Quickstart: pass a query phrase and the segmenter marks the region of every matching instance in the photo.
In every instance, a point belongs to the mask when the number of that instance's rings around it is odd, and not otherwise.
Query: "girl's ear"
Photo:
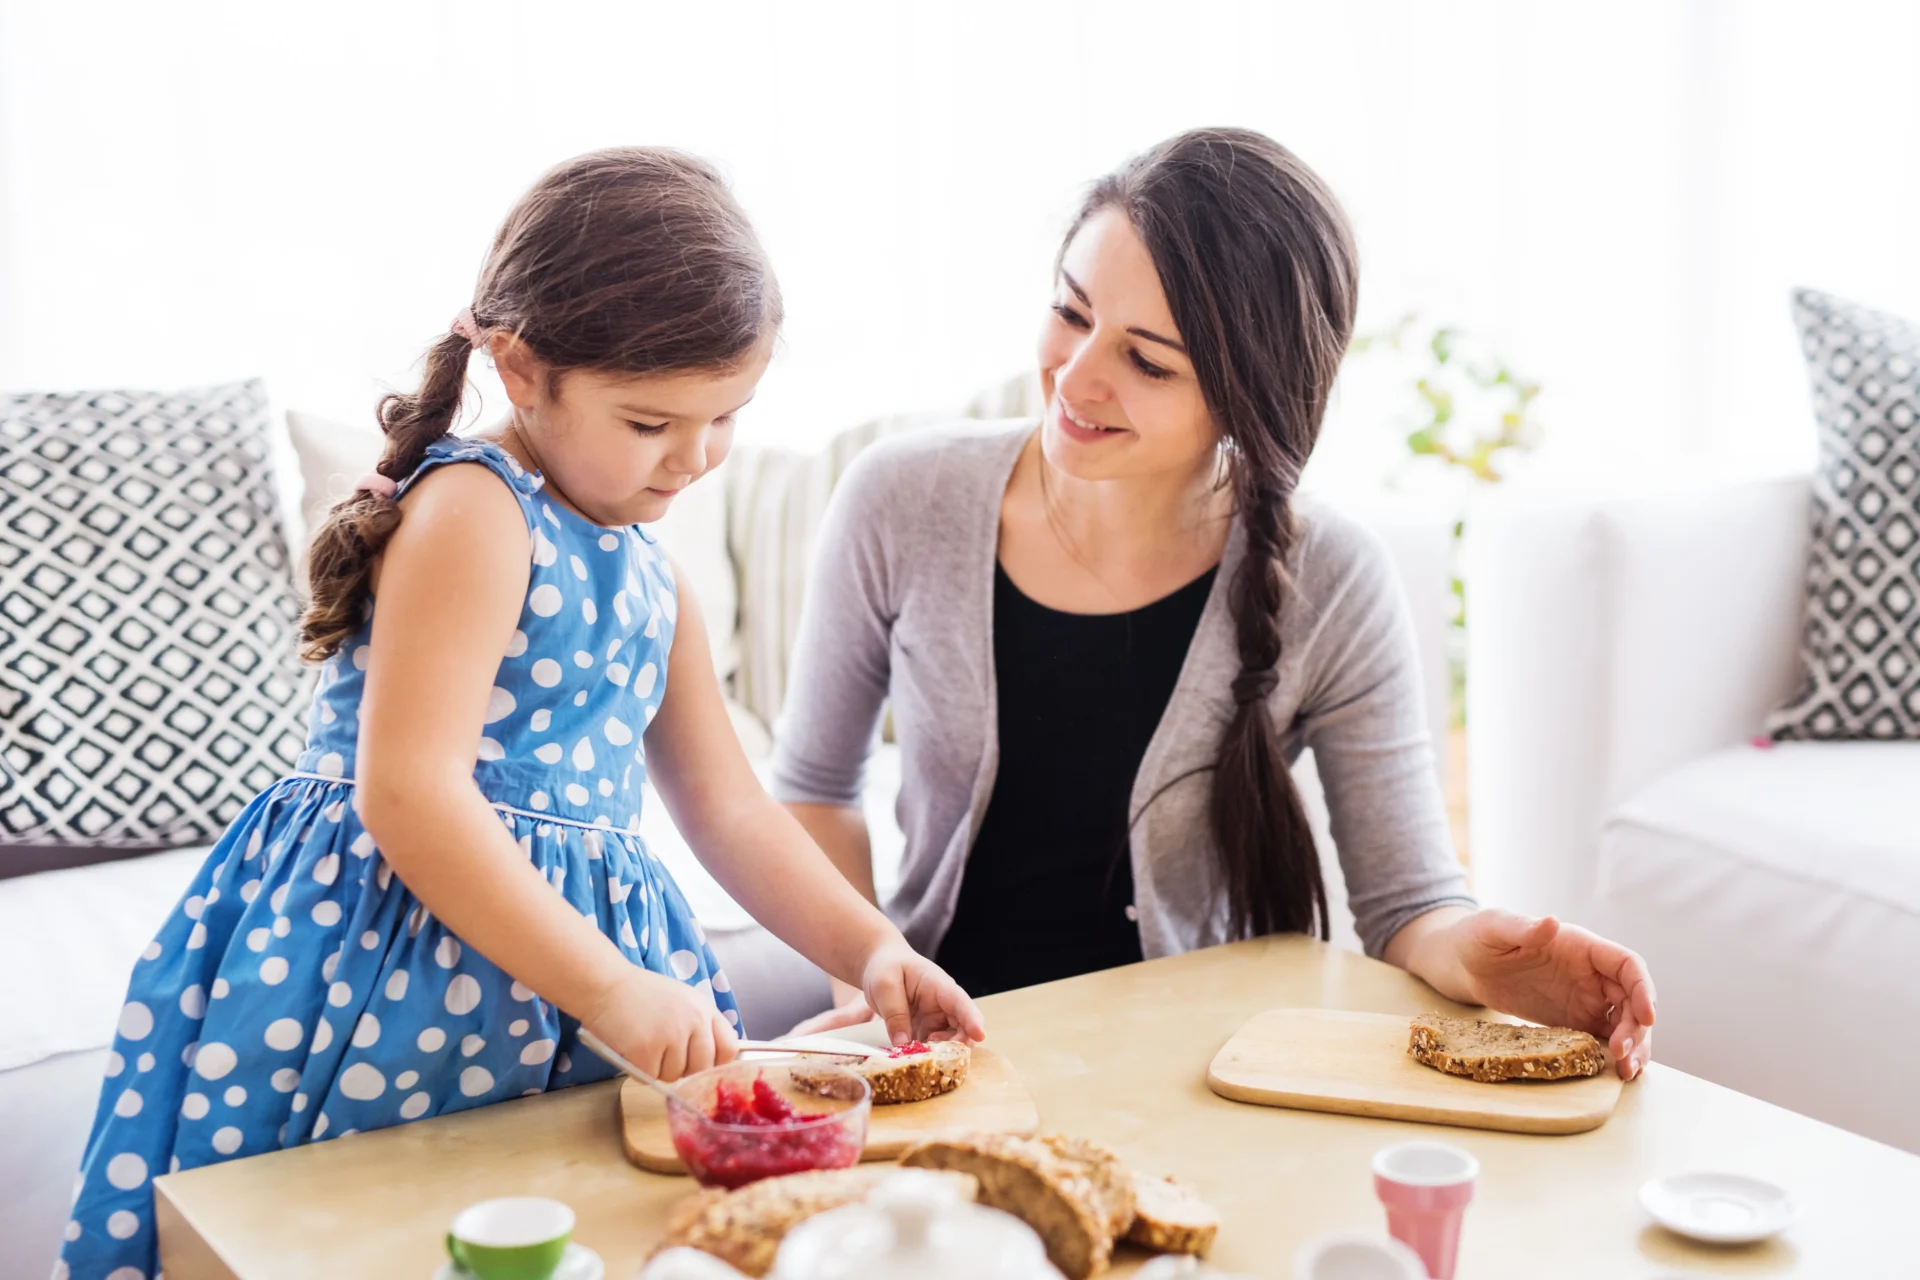
[[[495,333],[488,342],[488,350],[510,402],[523,411],[535,408],[539,395],[545,384],[546,369],[522,340],[512,333]]]

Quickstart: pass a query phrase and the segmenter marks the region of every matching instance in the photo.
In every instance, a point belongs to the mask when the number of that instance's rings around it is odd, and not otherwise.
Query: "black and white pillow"
[[[298,605],[268,460],[266,395],[260,382],[248,382],[182,393],[97,392],[0,397],[0,843],[135,848],[210,843],[255,794],[289,768],[303,745],[309,678],[294,654]]]
[[[1793,304],[1810,370],[1820,438],[1820,463],[1814,478],[1814,524],[1802,642],[1803,686],[1767,723],[1776,739],[1920,739],[1920,326],[1813,290],[1800,290]]]

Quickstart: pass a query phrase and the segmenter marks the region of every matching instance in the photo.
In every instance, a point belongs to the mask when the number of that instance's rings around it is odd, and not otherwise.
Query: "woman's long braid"
[[[1357,262],[1351,232],[1336,200],[1309,168],[1272,140],[1242,129],[1201,129],[1176,137],[1136,158],[1094,185],[1067,240],[1097,212],[1122,210],[1147,245],[1209,411],[1225,446],[1245,553],[1228,587],[1240,668],[1231,686],[1234,706],[1220,744],[1209,804],[1229,937],[1327,930],[1326,893],[1313,833],[1285,757],[1284,724],[1275,726],[1268,698],[1278,686],[1287,591],[1297,541],[1291,501],[1318,432],[1351,332],[1357,300]]]
[[[1232,774],[1233,787],[1216,786],[1212,794],[1212,817],[1217,830],[1253,827],[1267,856],[1232,865],[1242,882],[1229,887],[1230,937],[1257,936],[1278,932],[1327,933],[1327,899],[1314,842],[1266,700],[1277,685],[1282,644],[1280,626],[1282,595],[1296,534],[1289,497],[1291,487],[1274,488],[1243,465],[1235,476],[1236,499],[1246,540],[1245,553],[1231,584],[1230,598],[1241,668],[1231,687],[1236,708],[1223,739],[1219,768]]]

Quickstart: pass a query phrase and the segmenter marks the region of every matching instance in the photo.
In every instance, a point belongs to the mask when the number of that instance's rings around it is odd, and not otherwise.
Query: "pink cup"
[[[1421,1141],[1385,1147],[1375,1153],[1372,1164],[1376,1194],[1386,1208],[1389,1233],[1419,1254],[1432,1280],[1453,1280],[1461,1226],[1467,1206],[1473,1196],[1479,1169],[1477,1160],[1467,1151],[1447,1144]]]

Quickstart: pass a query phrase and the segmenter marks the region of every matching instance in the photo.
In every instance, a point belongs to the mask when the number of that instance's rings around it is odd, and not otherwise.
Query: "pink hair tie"
[[[472,308],[468,307],[462,310],[452,323],[451,332],[465,339],[476,350],[483,345],[484,336],[475,318]]]
[[[395,481],[377,472],[371,472],[361,478],[355,485],[355,493],[365,491],[390,500],[396,493],[397,485]]]

